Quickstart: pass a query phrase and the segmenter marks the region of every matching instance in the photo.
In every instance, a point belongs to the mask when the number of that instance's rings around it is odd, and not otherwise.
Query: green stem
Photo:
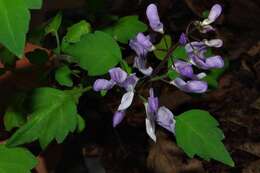
[[[61,52],[61,49],[59,36],[57,32],[54,33],[55,35],[57,46],[58,53],[60,56]]]

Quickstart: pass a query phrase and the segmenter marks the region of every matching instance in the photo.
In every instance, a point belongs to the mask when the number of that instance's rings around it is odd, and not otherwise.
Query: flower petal
[[[152,88],[149,90],[150,96],[148,98],[148,104],[147,111],[151,113],[156,113],[157,111],[159,106],[159,102],[158,97],[154,97],[154,90]]]
[[[141,57],[135,57],[134,64],[133,66],[137,68],[140,72],[147,76],[150,76],[151,75],[153,71],[152,67],[150,67],[146,68],[146,62],[145,58]]]
[[[145,105],[145,107],[147,118],[145,119],[146,127],[146,131],[149,137],[155,142],[156,142],[155,126],[155,118],[153,113],[149,112],[148,111],[148,105],[147,103],[143,104]]]
[[[175,133],[175,121],[173,113],[167,108],[163,106],[161,107],[160,107],[157,113],[156,122],[161,126],[169,131],[173,133]]]
[[[132,91],[128,91],[130,92],[125,93],[122,98],[121,101],[121,102],[118,108],[118,111],[126,110],[132,103],[134,96],[134,92]]]
[[[179,42],[182,46],[183,45],[187,44],[188,41],[186,36],[185,33],[183,33],[180,35]]]
[[[174,64],[173,68],[180,74],[185,77],[193,78],[194,75],[192,66],[191,64],[184,61],[179,60],[176,60],[175,62],[174,60]]]
[[[147,7],[146,14],[149,21],[150,26],[154,31],[159,32],[163,34],[164,32],[163,28],[163,24],[160,22],[160,18],[159,18],[157,6],[155,4],[151,4]]]
[[[153,51],[155,48],[151,42],[151,40],[150,36],[146,36],[142,33],[138,33],[136,37],[137,42],[140,43],[143,47],[149,51]]]
[[[192,93],[203,93],[207,91],[208,86],[206,82],[197,80],[193,80],[186,82],[182,79],[180,78],[176,78],[176,79],[170,82],[170,83],[174,85],[181,90],[185,92]]]
[[[93,87],[94,91],[111,90],[110,89],[115,85],[113,81],[109,81],[105,79],[97,79],[94,84]]]
[[[139,79],[135,74],[130,74],[132,75],[128,76],[126,80],[121,84],[120,85],[120,86],[125,88],[126,91],[134,91],[134,89]]]
[[[217,55],[218,56],[213,56],[206,59],[206,64],[211,68],[223,68],[224,66],[224,61],[222,57]]]
[[[113,68],[109,70],[109,72],[111,79],[117,83],[121,83],[125,81],[127,77],[127,73],[120,68],[118,67],[114,68]]]
[[[222,9],[221,5],[217,4],[216,4],[211,8],[208,18],[203,21],[202,24],[203,25],[208,25],[212,23],[221,15]]]
[[[113,117],[113,127],[115,127],[119,124],[121,123],[125,116],[125,111],[119,111],[115,112],[115,113]]]
[[[204,44],[210,47],[216,47],[217,48],[222,47],[223,43],[224,42],[220,39],[214,39],[210,40],[205,40],[202,42],[206,43]]]

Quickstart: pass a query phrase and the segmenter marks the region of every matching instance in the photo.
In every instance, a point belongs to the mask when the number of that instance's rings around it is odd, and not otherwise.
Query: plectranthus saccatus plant
[[[26,173],[36,165],[36,158],[27,150],[18,146],[38,140],[43,150],[55,139],[59,143],[63,142],[70,132],[81,131],[85,128],[85,121],[77,112],[77,106],[81,95],[86,92],[99,92],[103,96],[113,88],[118,88],[121,95],[121,101],[115,110],[111,126],[117,128],[124,119],[128,110],[136,99],[140,99],[146,114],[144,124],[148,136],[153,142],[157,141],[156,128],[163,128],[175,137],[179,147],[191,158],[196,155],[206,160],[213,159],[234,167],[234,163],[222,141],[225,137],[216,120],[206,110],[192,109],[177,115],[171,110],[160,104],[156,90],[152,85],[154,81],[165,83],[184,92],[192,94],[204,94],[217,87],[217,79],[223,71],[226,65],[223,57],[212,54],[212,49],[221,48],[223,44],[222,40],[217,38],[203,38],[208,32],[215,32],[214,23],[221,14],[223,8],[218,4],[214,5],[205,19],[190,22],[185,31],[179,35],[175,45],[172,40],[159,16],[156,4],[149,4],[146,9],[147,24],[139,20],[137,16],[115,17],[112,25],[97,29],[93,28],[89,22],[83,20],[68,27],[65,35],[61,38],[59,32],[62,21],[62,12],[58,14],[48,22],[44,28],[44,35],[52,37],[56,40],[56,48],[51,51],[52,57],[56,68],[52,72],[47,71],[47,76],[52,74],[56,82],[52,87],[42,87],[34,89],[28,94],[20,94],[7,109],[4,116],[4,124],[7,131],[17,129],[0,147],[0,170],[9,173],[19,172]],[[0,42],[6,48],[6,52],[22,59],[29,19],[29,10],[41,8],[41,0],[30,1],[17,1],[19,7],[17,9],[23,22],[17,27],[15,23],[16,17],[11,15],[6,18],[7,13],[0,13],[0,21],[4,22],[9,28],[2,27],[0,35]],[[48,55],[45,49],[38,49],[26,55],[32,64],[41,64]],[[124,48],[131,48],[133,56],[131,64],[121,55]],[[80,80],[81,71],[87,73],[89,77],[96,79],[92,82],[85,82]],[[13,1],[5,2],[6,11],[12,10]],[[156,57],[160,62],[156,64],[149,64],[148,61]],[[26,102],[30,104],[30,109],[26,110],[22,107]],[[194,36],[194,32],[202,33],[200,39]],[[162,41],[156,42],[155,37],[160,37]],[[144,95],[139,90],[144,90],[149,94]],[[17,165],[17,169],[9,166],[11,164]],[[35,61],[34,56],[42,57]],[[71,77],[78,79],[76,83]],[[16,37],[16,43],[12,42]],[[9,33],[4,35],[1,33]]]

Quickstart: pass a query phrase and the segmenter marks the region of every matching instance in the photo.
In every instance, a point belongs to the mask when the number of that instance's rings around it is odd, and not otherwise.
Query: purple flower
[[[136,75],[137,74],[132,74],[128,76],[124,82],[119,85],[119,86],[123,87],[126,91],[134,91],[134,89],[139,79]]]
[[[109,81],[105,79],[97,79],[94,84],[93,87],[94,91],[98,91],[96,92],[104,90],[108,90],[112,89],[115,84],[113,81]]]
[[[121,83],[125,81],[127,77],[127,73],[120,68],[118,66],[117,68],[113,68],[109,70],[109,72],[111,79],[112,80],[117,83]]]
[[[174,61],[174,66],[172,66],[174,70],[180,74],[182,74],[180,75],[186,77],[190,78],[193,78],[194,74],[192,66],[193,65],[184,61],[179,60],[175,60],[177,61]]]
[[[200,32],[205,33],[210,32],[208,31],[212,31],[216,30],[209,24],[211,24],[220,16],[222,11],[222,7],[218,4],[215,4],[211,9],[210,13],[209,14],[208,18],[204,19],[202,22],[198,21],[195,23],[200,27],[198,27],[200,31]]]
[[[150,76],[151,75],[153,71],[152,67],[148,67],[147,69],[146,64],[146,58],[144,57],[135,57],[134,61],[134,65],[133,66],[137,68],[140,72],[147,76]]]
[[[149,21],[150,26],[154,31],[159,32],[163,34],[164,32],[163,25],[160,20],[158,13],[158,10],[156,5],[155,4],[151,4],[147,7],[146,14]]]
[[[150,36],[146,36],[142,33],[138,33],[136,37],[135,38],[130,40],[129,45],[136,53],[139,57],[145,57],[149,51],[153,51],[155,48],[151,42],[150,39],[151,39]]]
[[[223,43],[224,42],[220,39],[214,39],[210,40],[203,40],[204,44],[209,47],[213,47],[217,48],[222,47]]]
[[[145,103],[146,115],[147,115],[146,120],[146,129],[147,133],[152,140],[156,142],[155,127],[155,123],[156,123],[162,127],[173,133],[175,133],[175,121],[174,116],[170,110],[163,106],[161,107],[159,107],[158,98],[154,96],[154,92],[153,89],[150,89],[150,96],[148,99],[148,103]]]
[[[113,127],[115,127],[119,124],[121,123],[125,116],[125,111],[119,111],[115,112],[115,113],[113,117]]]
[[[221,15],[222,9],[221,5],[217,4],[216,4],[211,8],[208,18],[202,21],[202,25],[209,25],[214,22],[215,22],[216,19]]]
[[[176,87],[185,92],[192,93],[203,93],[207,91],[208,86],[206,82],[198,80],[193,80],[185,82],[184,80],[180,78],[177,78],[172,81],[171,80],[171,84],[175,85]]]
[[[213,40],[201,42],[193,42],[186,44],[185,48],[188,55],[191,63],[199,68],[206,70],[214,68],[223,68],[224,66],[224,62],[221,56],[215,56],[207,57],[205,55],[206,51],[207,51],[205,42],[209,45],[213,47],[217,47],[222,46],[223,43],[222,40],[216,39]]]
[[[186,35],[183,33],[180,35],[179,42],[181,45],[185,45],[188,41]]]

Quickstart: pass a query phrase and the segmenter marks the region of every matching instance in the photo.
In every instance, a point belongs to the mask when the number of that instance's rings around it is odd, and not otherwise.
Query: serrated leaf
[[[26,34],[28,30],[30,15],[27,5],[25,1],[19,0],[0,0],[0,21],[1,25],[0,32],[0,43],[2,44],[18,57],[22,57],[24,49],[25,44],[25,40]]]
[[[138,20],[138,16],[127,16],[120,18],[118,22],[112,26],[105,29],[103,31],[109,34],[116,40],[122,43],[126,44],[131,39],[138,33],[141,32],[145,32],[147,29],[147,25],[142,22]]]
[[[56,89],[52,88],[45,87],[43,88],[39,88],[34,90],[32,94],[31,99],[30,106],[32,110],[30,117],[26,124],[16,131],[7,142],[7,146],[16,146],[22,144],[31,142],[37,139],[39,139],[41,147],[44,148],[55,138],[59,144],[65,139],[69,132],[73,132],[77,126],[77,110],[74,95],[69,94],[75,92],[69,92]]]
[[[26,3],[28,8],[31,9],[40,9],[42,5],[42,0],[25,0]]]
[[[87,70],[89,75],[92,76],[102,75],[107,73],[109,69],[115,66],[120,62],[122,58],[121,51],[118,45],[114,39],[109,35],[105,33],[100,31],[96,31],[94,34],[90,33],[83,36],[82,37],[80,41],[72,45],[69,45],[64,52],[73,57],[73,59],[79,63],[80,67],[81,67],[86,70]]]
[[[1,144],[0,147],[0,172],[3,173],[29,173],[31,169],[32,169],[36,166],[37,162],[36,158],[27,150],[22,148],[7,148],[5,145]]]
[[[51,34],[55,35],[53,34],[57,33],[60,27],[62,20],[62,14],[60,11],[55,17],[51,19],[47,26],[45,28],[45,33],[46,35],[51,33]]]
[[[168,50],[171,46],[172,44],[172,40],[170,36],[169,35],[165,35],[157,45],[155,45],[156,49],[155,48],[154,53],[157,59],[162,60],[163,60],[163,59],[166,55],[168,51]]]
[[[56,82],[57,80],[59,84],[64,86],[71,87],[73,86],[73,82],[71,78],[71,73],[72,73],[69,67],[64,65],[64,66],[58,68],[55,72],[55,76]]]
[[[214,159],[230,166],[234,166],[234,163],[224,145],[221,141],[224,139],[224,135],[222,131],[218,128],[219,124],[208,112],[201,110],[192,110],[185,112],[180,115],[176,117],[176,135],[177,143],[185,152],[189,157],[194,157],[195,154],[202,158],[206,160]]]

